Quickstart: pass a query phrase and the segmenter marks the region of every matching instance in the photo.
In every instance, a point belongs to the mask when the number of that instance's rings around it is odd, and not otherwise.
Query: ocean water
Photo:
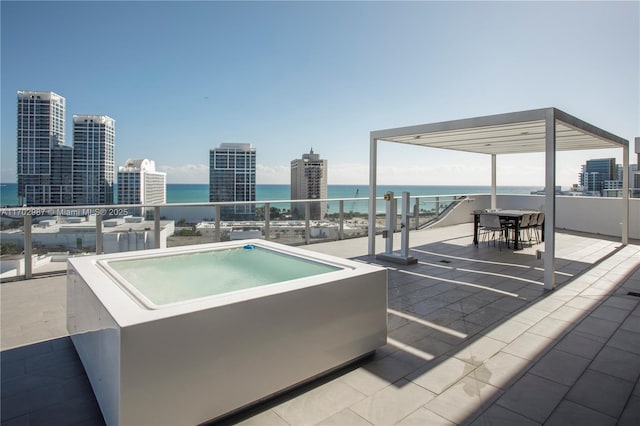
[[[455,186],[441,185],[437,186],[387,185],[377,185],[377,196],[381,197],[388,191],[393,191],[395,196],[400,196],[403,191],[409,191],[411,196],[453,195],[487,193],[491,190],[490,186]],[[208,194],[209,188],[208,184],[167,184],[167,203],[185,203],[208,202]],[[364,199],[368,198],[369,191],[368,185],[328,185],[328,198],[363,198],[363,201],[351,201],[345,202],[345,210],[349,211],[352,206],[358,205],[351,210],[361,210],[360,204],[365,205]],[[290,200],[290,184],[258,184],[256,188],[256,201]],[[0,206],[16,206],[18,203],[16,183],[0,183]],[[529,186],[499,186],[497,190],[498,194],[528,194],[532,191],[541,189],[539,187]],[[329,208],[329,212],[337,212],[337,203],[332,203]],[[117,184],[115,190],[117,194]]]

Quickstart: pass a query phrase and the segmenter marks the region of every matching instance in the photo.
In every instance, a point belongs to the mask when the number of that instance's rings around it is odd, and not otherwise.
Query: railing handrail
[[[313,202],[365,201],[369,200],[368,196],[364,197],[334,198],[312,199],[261,200],[247,201],[196,202],[180,203],[135,204],[108,204],[86,205],[33,206],[26,206],[4,207],[0,208],[0,214],[5,215],[9,212],[23,214],[30,211],[67,210],[84,210],[88,211],[112,208],[138,208],[171,207],[208,207],[235,205],[270,204],[300,203]],[[412,195],[409,199],[438,198],[459,197],[473,195],[489,195],[481,193],[476,193],[472,194],[448,194],[426,195]],[[381,196],[374,199],[377,201],[383,201],[385,197]],[[400,200],[402,196],[395,196],[394,198]]]

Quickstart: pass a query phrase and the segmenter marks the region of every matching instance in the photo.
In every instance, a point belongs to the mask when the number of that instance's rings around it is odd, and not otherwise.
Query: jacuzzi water
[[[116,260],[106,261],[107,265],[151,302],[155,305],[164,305],[286,281],[336,271],[343,268],[256,246],[241,247],[227,249],[139,258],[127,260]]]

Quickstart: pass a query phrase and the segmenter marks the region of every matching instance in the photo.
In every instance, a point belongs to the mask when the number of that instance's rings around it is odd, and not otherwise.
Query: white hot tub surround
[[[383,268],[261,240],[252,240],[103,255],[69,259],[67,328],[86,371],[107,425],[178,424],[197,424],[226,415],[358,359],[386,344],[387,328],[387,271]],[[250,244],[292,256],[339,267],[331,272],[150,308],[135,297],[101,265],[114,261],[220,250],[242,246]]]

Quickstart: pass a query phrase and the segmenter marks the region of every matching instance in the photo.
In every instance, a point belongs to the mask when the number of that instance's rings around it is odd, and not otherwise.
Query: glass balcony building
[[[73,152],[73,184],[74,204],[84,205],[107,204],[114,204],[115,159],[115,120],[105,115],[73,115],[73,121],[74,125],[73,130],[74,147]]]
[[[246,143],[223,143],[218,147],[210,150],[209,195],[209,202],[223,202],[256,201],[256,149]],[[255,218],[255,204],[223,206],[221,207],[221,220],[251,220]]]
[[[21,205],[35,206],[62,205],[69,204],[72,200],[68,197],[71,177],[70,172],[70,156],[71,148],[65,146],[65,98],[53,92],[29,91],[17,91],[17,168],[18,200]]]

